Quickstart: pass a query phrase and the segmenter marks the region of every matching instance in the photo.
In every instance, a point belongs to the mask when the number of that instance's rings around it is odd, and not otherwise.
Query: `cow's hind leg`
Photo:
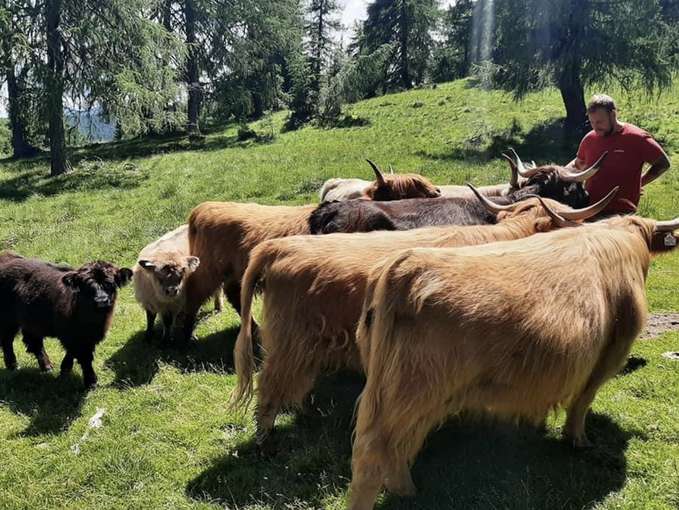
[[[402,496],[414,496],[416,489],[411,477],[409,465],[404,457],[397,458],[387,452],[394,450],[382,436],[383,430],[382,422],[377,418],[366,427],[357,428],[352,457],[352,477],[350,489],[350,510],[367,510],[372,509],[375,501],[383,486],[395,494]],[[359,408],[359,420],[361,412]]]
[[[241,301],[240,303],[241,285],[238,283],[225,283],[223,287],[226,298],[240,316],[241,313]],[[259,327],[254,318],[251,318],[251,325],[252,337],[254,345],[255,353],[259,355],[259,342],[260,334]]]
[[[586,385],[583,390],[570,404],[567,411],[567,417],[563,432],[565,437],[572,442],[575,448],[585,448],[593,446],[587,437],[585,430],[585,419],[590,407],[599,388],[609,379],[616,375],[627,359],[632,341],[616,340],[605,349],[592,372]]]
[[[376,463],[372,462],[369,455],[359,453],[357,450],[357,443],[355,443],[352,458],[352,475],[348,510],[372,510],[376,499],[382,488],[382,477],[379,469]]]
[[[258,400],[256,415],[257,434],[256,441],[259,446],[263,446],[273,430],[276,418],[282,408],[291,405],[301,407],[306,396],[311,390],[318,374],[316,369],[304,367],[291,367],[273,357],[267,357],[259,377],[257,390]]]
[[[14,370],[18,368],[17,360],[13,348],[13,344],[14,338],[18,332],[19,328],[17,324],[7,324],[0,326],[0,342],[2,345],[3,355],[5,366],[8,370]]]
[[[52,364],[44,348],[44,339],[43,337],[31,335],[24,332],[23,336],[23,340],[27,348],[27,351],[35,356],[41,371],[46,372],[52,370]]]

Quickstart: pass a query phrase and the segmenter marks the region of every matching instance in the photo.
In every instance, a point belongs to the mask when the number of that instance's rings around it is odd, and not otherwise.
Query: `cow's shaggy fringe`
[[[385,201],[410,198],[432,198],[440,196],[440,190],[425,177],[419,174],[408,173],[406,174],[388,174],[382,176],[382,180],[368,181],[360,179],[350,179],[332,178],[324,183],[320,192],[320,201],[322,202],[363,198],[372,200]]]
[[[363,194],[365,198],[372,200],[384,201],[411,198],[434,198],[440,196],[440,190],[426,178],[418,174],[410,173],[405,174],[396,174],[384,176],[384,182],[375,181],[365,189]]]
[[[352,462],[351,510],[371,509],[381,487],[403,496],[415,492],[408,470],[429,432],[448,417],[466,411],[539,423],[558,405],[568,408],[564,434],[577,446],[587,445],[583,421],[598,388],[619,370],[646,318],[645,282],[651,251],[660,246],[654,233],[655,221],[628,216],[506,243],[493,243],[481,247],[452,249],[418,248],[399,252],[370,275],[357,339],[367,371],[367,381],[358,405]]]

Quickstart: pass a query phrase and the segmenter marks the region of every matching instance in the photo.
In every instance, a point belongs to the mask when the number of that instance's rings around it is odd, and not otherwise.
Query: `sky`
[[[364,20],[366,17],[366,13],[367,5],[371,2],[368,0],[339,0],[339,4],[342,8],[341,22],[346,28],[347,37],[355,20]],[[6,101],[7,93],[6,86],[3,85],[2,89],[0,89],[0,96],[2,99],[0,102],[0,117],[6,117]],[[439,3],[444,7],[454,3],[455,0],[444,0]]]

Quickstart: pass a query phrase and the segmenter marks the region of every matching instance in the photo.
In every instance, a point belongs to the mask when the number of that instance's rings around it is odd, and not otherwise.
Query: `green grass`
[[[326,379],[316,390],[319,416],[284,415],[279,421],[277,437],[278,456],[262,460],[253,446],[253,414],[229,415],[225,406],[233,383],[231,351],[239,323],[234,312],[205,315],[197,330],[199,342],[185,350],[163,349],[143,343],[144,318],[128,287],[122,292],[111,332],[97,351],[95,362],[101,385],[94,392],[82,393],[79,371],[65,380],[39,374],[34,359],[20,352],[21,370],[14,374],[0,368],[0,508],[106,508],[279,509],[343,508],[350,472],[351,412],[361,381],[345,374]],[[492,183],[506,180],[508,172],[498,153],[510,144],[527,160],[568,162],[576,151],[572,141],[562,139],[559,120],[563,108],[556,90],[532,95],[517,105],[504,93],[479,91],[464,81],[378,98],[350,106],[356,126],[331,130],[307,129],[277,135],[273,142],[238,141],[236,125],[210,133],[199,147],[179,137],[79,148],[73,155],[74,173],[50,180],[45,159],[0,163],[0,248],[10,248],[26,255],[75,264],[101,257],[129,267],[145,244],[184,221],[193,206],[208,199],[300,204],[316,201],[318,187],[331,176],[371,178],[366,157],[401,171],[419,171],[438,183]],[[431,437],[412,470],[420,495],[409,500],[383,496],[380,509],[487,508],[545,509],[560,508],[676,508],[679,504],[679,364],[660,357],[663,352],[679,349],[679,334],[670,333],[657,340],[637,343],[633,355],[646,359],[646,366],[612,381],[598,394],[587,428],[598,447],[578,454],[558,440],[563,415],[552,417],[545,435],[512,426],[455,420]],[[679,87],[657,98],[620,96],[621,117],[654,132],[674,159],[679,160]],[[647,283],[651,311],[679,310],[679,254],[655,260]],[[675,169],[647,189],[640,211],[663,219],[679,214],[679,174]],[[103,427],[88,431],[88,420],[104,408]],[[56,340],[46,346],[55,361],[62,356]],[[283,125],[284,113],[273,118],[277,131]],[[263,134],[264,124],[252,126]]]

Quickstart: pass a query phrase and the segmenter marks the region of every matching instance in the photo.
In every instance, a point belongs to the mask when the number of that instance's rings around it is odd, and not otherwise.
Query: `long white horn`
[[[558,226],[562,228],[569,227],[574,227],[582,225],[577,222],[566,219],[561,216],[549,207],[544,200],[540,196],[536,195],[527,195],[536,198],[539,200],[545,210],[555,223]]]
[[[376,178],[377,181],[380,186],[382,186],[386,184],[385,180],[379,168],[375,163],[368,159],[365,160],[371,165],[371,166],[375,174]]]
[[[601,164],[605,157],[606,157],[608,153],[606,150],[599,158],[595,163],[588,168],[580,172],[570,172],[562,176],[565,181],[582,182],[590,178],[598,172]]]
[[[679,229],[679,218],[676,218],[672,220],[661,221],[657,221],[655,226],[655,230],[661,232],[672,232]]]
[[[496,214],[502,211],[506,211],[510,210],[514,208],[515,204],[504,205],[500,205],[493,202],[483,195],[471,184],[467,183],[467,185],[472,191],[485,208],[490,212]]]
[[[509,162],[510,166],[511,175],[509,184],[511,189],[515,189],[519,187],[518,182],[518,171],[516,165],[514,161],[510,156],[505,153],[502,153],[502,156]]]
[[[509,151],[510,150],[514,156],[517,169],[519,173],[522,177],[527,178],[537,173],[537,168],[527,169],[514,149],[510,147]]]
[[[563,218],[575,221],[588,219],[589,218],[595,216],[605,209],[614,198],[621,187],[617,186],[606,195],[606,196],[596,203],[581,209],[575,209],[571,211],[566,211],[559,213]]]

